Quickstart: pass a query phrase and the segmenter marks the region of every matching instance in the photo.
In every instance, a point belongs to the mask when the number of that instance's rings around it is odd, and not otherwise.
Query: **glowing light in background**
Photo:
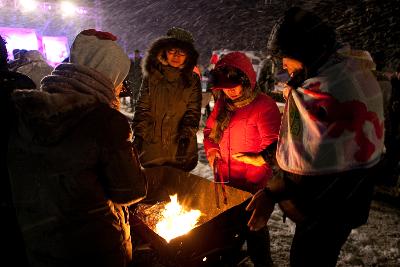
[[[82,7],[78,7],[77,9],[76,7],[76,12],[82,15],[83,14],[87,14],[87,10],[86,9]]]
[[[43,10],[45,11],[49,11],[53,9],[53,8],[52,4],[45,2],[43,5]]]
[[[37,37],[35,29],[17,28],[8,28],[0,27],[0,33],[2,37],[6,39],[7,44],[6,45],[8,53],[8,59],[14,59],[12,52],[15,49],[38,50],[39,50],[39,46]]]
[[[49,64],[53,65],[54,66],[61,62],[66,58],[68,57],[68,41],[67,37],[61,36],[42,36],[43,53],[47,60]]]
[[[19,0],[20,7],[22,11],[27,12],[31,12],[37,9],[38,3],[34,0]]]
[[[64,1],[65,2],[61,2],[61,11],[63,16],[71,16],[75,15],[77,9],[75,5],[74,4],[70,2]]]

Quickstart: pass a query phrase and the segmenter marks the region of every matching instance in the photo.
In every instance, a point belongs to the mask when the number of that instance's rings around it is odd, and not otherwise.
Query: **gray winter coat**
[[[101,84],[101,77],[90,77],[81,73],[72,86],[61,74],[69,71],[69,76],[77,75],[77,70],[62,69],[57,77],[49,76],[44,79],[42,91],[17,90],[13,95],[18,117],[17,126],[11,133],[8,157],[12,190],[19,223],[26,243],[27,251],[32,266],[126,266],[132,255],[127,206],[144,198],[146,191],[145,177],[141,170],[137,155],[132,148],[130,127],[126,117],[99,99],[95,94],[102,90],[91,86]]]

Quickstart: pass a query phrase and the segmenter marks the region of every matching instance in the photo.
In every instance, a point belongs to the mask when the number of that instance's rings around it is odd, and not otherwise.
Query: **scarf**
[[[113,84],[109,79],[93,69],[83,66],[69,63],[65,63],[56,67],[52,74],[43,78],[41,82],[41,86],[40,90],[14,90],[12,97],[17,109],[26,114],[30,118],[48,119],[53,117],[64,116],[68,113],[95,105],[99,103],[103,103],[108,105],[113,108],[118,109],[118,99],[115,94]]]
[[[223,131],[228,127],[230,120],[234,112],[238,109],[248,105],[259,95],[259,91],[257,87],[254,91],[249,88],[244,89],[242,96],[234,100],[229,99],[225,94],[221,94],[221,103],[222,103],[217,112],[218,112],[216,118],[216,123],[212,126],[211,131],[209,138],[215,143],[219,143],[223,135]]]
[[[41,83],[41,90],[49,93],[72,94],[80,94],[83,99],[93,99],[101,103],[107,104],[116,109],[119,109],[119,102],[113,84],[109,79],[99,72],[91,68],[81,65],[69,63],[63,63],[56,67],[50,76],[46,76]]]

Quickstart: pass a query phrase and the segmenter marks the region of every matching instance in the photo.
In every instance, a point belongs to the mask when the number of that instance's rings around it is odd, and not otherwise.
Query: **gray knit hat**
[[[194,39],[191,33],[190,32],[178,27],[171,27],[167,32],[167,36],[181,41],[190,43],[194,43]]]
[[[93,29],[85,30],[78,34],[73,43],[71,49],[70,58],[70,62],[89,67],[94,69],[101,73],[111,81],[115,87],[122,83],[129,71],[130,67],[130,59],[120,46],[115,42],[117,38],[110,33],[106,32],[97,31]]]

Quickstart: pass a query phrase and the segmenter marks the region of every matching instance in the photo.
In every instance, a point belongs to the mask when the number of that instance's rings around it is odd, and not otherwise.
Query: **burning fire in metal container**
[[[171,202],[167,203],[164,210],[162,212],[162,217],[156,225],[155,232],[162,237],[168,242],[172,239],[187,233],[196,226],[202,213],[198,210],[191,210],[187,211],[178,203],[177,198],[177,194],[170,196]]]
[[[174,238],[185,234],[207,220],[207,216],[199,211],[194,209],[188,210],[178,203],[177,198],[177,194],[170,196],[171,202],[162,201],[152,205],[141,203],[135,208],[135,215],[151,229],[168,242]]]

